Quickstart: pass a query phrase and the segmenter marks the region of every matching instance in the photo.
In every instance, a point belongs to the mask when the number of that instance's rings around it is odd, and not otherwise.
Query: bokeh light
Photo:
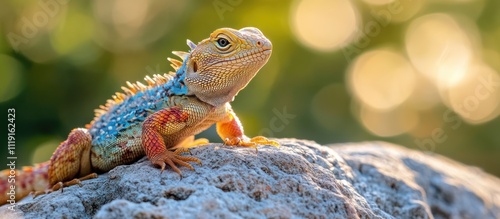
[[[290,21],[293,32],[300,42],[313,49],[324,51],[332,51],[350,42],[353,38],[358,28],[358,16],[357,10],[353,5],[351,1],[339,0],[296,0],[293,5],[290,15]]]
[[[365,2],[370,4],[379,5],[383,5],[395,2],[395,0],[362,0]]]
[[[26,4],[24,8],[18,11],[19,15],[17,19],[14,20],[14,24],[8,34],[8,40],[12,47],[34,62],[41,63],[45,63],[53,60],[57,58],[57,53],[55,53],[50,42],[49,34],[60,24],[66,9],[66,5],[59,5],[55,11],[55,9],[49,10],[43,10],[39,4]]]
[[[393,50],[389,49],[380,49],[367,52],[358,57],[353,63],[348,73],[348,82],[355,96],[364,104],[376,109],[388,110],[397,107],[407,99],[413,91],[415,79],[415,75],[414,70],[410,63],[400,54]]]
[[[415,83],[414,81],[415,86],[413,92],[405,103],[412,108],[419,111],[431,110],[433,108],[440,105],[442,101],[440,94],[440,92],[434,84],[428,78],[421,74],[415,74]]]
[[[359,116],[361,122],[366,129],[372,133],[379,136],[387,137],[399,135],[409,131],[419,122],[418,117],[415,111],[409,108],[402,107],[394,108],[390,110],[381,110],[372,108],[366,105],[361,105]]]
[[[407,52],[410,60],[415,67],[423,74],[436,84],[441,89],[445,89],[462,80],[473,58],[474,54],[472,43],[467,34],[463,29],[452,17],[446,14],[438,13],[423,16],[413,21],[407,30],[405,43]]]
[[[367,4],[369,8],[368,18],[373,18],[382,24],[382,26],[386,26],[389,23],[397,23],[406,21],[413,17],[424,7],[425,1],[412,1],[390,0],[364,0]]]
[[[498,116],[500,112],[500,77],[496,71],[490,67],[484,64],[476,64],[469,68],[465,77],[462,81],[449,89],[448,94],[449,102],[453,110],[463,118],[467,122],[475,124],[483,123],[491,120]]]
[[[98,20],[96,27],[96,40],[99,45],[113,52],[118,53],[130,50],[137,50],[142,49],[164,36],[172,27],[175,21],[179,22],[178,18],[184,11],[187,5],[187,1],[154,1],[148,0],[144,1],[122,0],[113,0],[111,1],[93,1],[93,10],[95,18]],[[166,20],[171,20],[171,22],[166,22]]]
[[[97,40],[102,45],[108,45],[107,48],[113,51],[117,49],[122,50],[129,48],[133,48],[142,47],[144,42],[138,38],[142,35],[145,24],[144,23],[151,7],[151,1],[141,1],[141,3],[129,0],[121,1],[114,0],[110,1],[94,1],[94,13],[100,24],[99,33]],[[109,45],[113,45],[113,47],[109,47]]]

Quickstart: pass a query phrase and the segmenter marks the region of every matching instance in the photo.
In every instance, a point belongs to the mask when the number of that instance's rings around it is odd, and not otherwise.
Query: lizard
[[[145,76],[146,85],[140,82],[133,83],[127,82],[127,86],[121,86],[123,92],[117,92],[103,105],[96,109],[94,119],[83,128],[75,128],[69,134],[66,140],[61,143],[54,152],[49,161],[15,171],[15,199],[18,200],[32,193],[34,197],[62,189],[77,184],[81,185],[81,181],[98,177],[97,173],[106,172],[119,165],[129,164],[146,156],[151,163],[161,169],[160,174],[168,166],[182,178],[182,174],[178,166],[182,166],[194,170],[190,162],[202,163],[197,157],[183,155],[191,148],[209,143],[207,139],[194,139],[195,135],[215,124],[217,133],[226,145],[249,147],[257,149],[257,145],[269,145],[280,147],[277,142],[262,136],[250,138],[244,134],[243,126],[230,105],[239,91],[243,89],[267,62],[272,52],[272,44],[258,28],[246,27],[238,30],[230,28],[220,28],[211,33],[209,37],[196,44],[188,39],[189,52],[173,51],[174,55],[179,56],[181,60],[168,58],[175,71],[161,75]],[[12,194],[12,188],[8,180],[12,171],[8,169],[0,172],[0,204],[5,204]]]

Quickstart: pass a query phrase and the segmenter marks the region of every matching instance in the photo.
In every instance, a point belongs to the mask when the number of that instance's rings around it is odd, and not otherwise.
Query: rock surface
[[[290,139],[280,139],[281,149],[268,146],[260,147],[258,153],[248,148],[236,148],[214,144],[194,149],[192,153],[203,161],[203,166],[195,166],[195,172],[181,167],[184,176],[181,180],[175,172],[168,170],[162,174],[144,158],[134,164],[119,166],[95,179],[84,181],[82,187],[76,186],[65,188],[63,192],[56,192],[33,199],[29,196],[19,203],[14,214],[3,205],[0,209],[0,217],[11,218],[198,218],[500,218],[500,180],[476,168],[466,166],[437,155],[428,154],[381,142],[354,143],[322,146],[310,141]]]

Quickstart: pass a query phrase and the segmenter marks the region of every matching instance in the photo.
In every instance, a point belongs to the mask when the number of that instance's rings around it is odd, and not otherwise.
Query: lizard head
[[[232,101],[239,91],[244,88],[269,59],[272,51],[272,44],[257,28],[249,27],[238,30],[227,28],[218,29],[211,33],[210,37],[193,46],[186,64],[186,76],[184,81],[188,89],[188,94],[197,96],[201,100],[214,106],[220,106],[228,102]]]

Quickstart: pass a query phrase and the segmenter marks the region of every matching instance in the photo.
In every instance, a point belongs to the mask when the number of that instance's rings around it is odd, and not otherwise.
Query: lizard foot
[[[251,139],[245,136],[241,137],[237,137],[229,138],[224,139],[224,143],[225,145],[236,146],[242,146],[254,148],[257,150],[257,145],[269,145],[273,146],[278,147],[280,146],[278,142],[271,140],[268,139],[262,136],[258,136],[251,138]]]
[[[78,184],[80,186],[82,186],[81,181],[87,180],[90,179],[96,178],[99,176],[95,173],[92,173],[80,178],[76,178],[70,181],[64,182],[59,182],[55,184],[54,185],[52,188],[44,191],[37,191],[31,192],[34,198],[38,196],[43,194],[47,194],[60,190],[63,192],[63,188]]]
[[[175,164],[186,167],[192,170],[194,170],[194,169],[191,164],[187,163],[190,162],[196,162],[201,165],[201,161],[198,158],[190,156],[182,156],[181,154],[185,152],[189,152],[189,148],[179,148],[174,151],[171,151],[167,150],[164,152],[158,155],[153,159],[151,160],[153,164],[159,165],[161,168],[161,173],[163,172],[167,164],[176,172],[178,173],[181,178],[182,178],[182,176],[181,172]]]

